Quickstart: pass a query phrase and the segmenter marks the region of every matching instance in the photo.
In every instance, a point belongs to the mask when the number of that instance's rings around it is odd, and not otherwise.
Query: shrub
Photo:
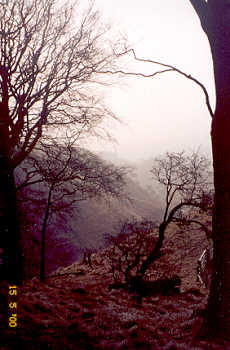
[[[115,237],[109,234],[106,234],[106,239],[110,246],[105,250],[104,254],[107,259],[110,266],[113,277],[115,283],[128,283],[131,276],[139,273],[139,270],[143,261],[154,246],[157,238],[153,231],[156,226],[154,222],[147,220],[138,221],[134,219],[134,220],[121,223],[120,231],[118,235]]]

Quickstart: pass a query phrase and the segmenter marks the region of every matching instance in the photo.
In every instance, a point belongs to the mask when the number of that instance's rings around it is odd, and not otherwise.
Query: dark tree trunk
[[[11,283],[17,284],[21,285],[23,276],[22,267],[22,251],[20,241],[20,229],[17,210],[17,201],[13,167],[11,160],[11,141],[9,127],[8,89],[7,84],[7,71],[1,67],[0,68],[2,100],[0,104],[0,181],[0,246],[3,250],[3,266],[0,278],[2,280],[6,280]]]
[[[159,227],[159,232],[158,239],[155,246],[149,255],[144,261],[141,266],[140,270],[140,274],[143,276],[156,259],[160,258],[159,257],[160,251],[162,247],[163,244],[165,231],[169,223],[170,222],[164,221],[166,222],[162,222]]]
[[[52,183],[49,189],[48,195],[47,204],[45,212],[45,215],[43,220],[41,236],[41,257],[40,276],[40,281],[43,282],[45,281],[45,260],[46,254],[45,250],[46,240],[46,232],[47,224],[50,212],[51,202],[52,192],[54,187],[54,183]]]
[[[207,35],[209,40],[213,61],[216,92],[216,107],[212,123],[211,135],[212,141],[213,162],[215,195],[214,202],[213,225],[214,259],[213,260],[213,275],[211,285],[205,325],[205,335],[230,338],[230,5],[228,1],[224,0],[215,1],[213,0],[206,2],[202,0],[190,0],[200,18],[202,27]]]
[[[211,133],[212,141],[213,161],[214,175],[215,197],[213,219],[214,260],[214,272],[211,285],[208,307],[207,320],[208,329],[213,333],[215,329],[218,335],[230,338],[230,241],[230,46],[229,42],[230,34],[229,27],[228,29],[219,24],[209,37],[211,47],[214,66],[216,91],[216,108],[212,124],[212,129]]]
[[[230,105],[217,109],[213,120],[212,131],[213,164],[214,172],[215,197],[213,219],[213,240],[214,244],[213,273],[208,306],[207,321],[208,328],[212,333],[216,330],[218,335],[230,337],[230,277]]]
[[[164,240],[165,236],[165,232],[169,224],[173,221],[174,217],[176,214],[182,207],[187,206],[200,207],[199,204],[188,201],[189,202],[182,202],[177,205],[171,209],[170,213],[167,216],[168,208],[166,208],[166,213],[162,222],[159,226],[158,237],[156,244],[150,253],[147,257],[143,262],[140,268],[139,272],[142,277],[143,277],[146,272],[150,267],[152,265],[154,261],[160,257],[160,251],[163,245]]]
[[[0,154],[0,233],[1,237],[0,240],[1,244],[0,245],[3,249],[3,266],[0,277],[2,280],[6,280],[10,283],[21,285],[22,281],[23,272],[22,269],[22,253],[20,237],[20,227],[17,212],[17,202],[13,171],[10,166],[8,159]]]

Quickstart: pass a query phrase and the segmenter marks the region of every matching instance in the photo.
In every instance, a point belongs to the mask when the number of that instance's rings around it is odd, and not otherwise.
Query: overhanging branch
[[[113,71],[108,70],[104,71],[99,71],[96,73],[107,74],[121,74],[133,76],[138,76],[146,78],[151,78],[159,74],[167,72],[175,72],[191,80],[197,84],[202,90],[205,96],[205,99],[208,110],[211,117],[212,119],[214,115],[214,114],[212,110],[207,90],[203,84],[198,80],[189,74],[188,74],[177,68],[171,65],[156,61],[148,59],[144,59],[140,58],[137,57],[134,49],[131,49],[121,54],[124,55],[130,53],[134,56],[134,59],[140,62],[150,63],[158,65],[163,67],[167,69],[160,70],[151,74],[145,74],[138,72],[137,73],[133,72],[126,72],[121,70]],[[117,55],[120,56],[122,55]]]

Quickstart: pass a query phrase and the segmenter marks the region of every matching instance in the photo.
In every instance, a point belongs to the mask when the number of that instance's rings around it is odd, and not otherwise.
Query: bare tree
[[[180,223],[189,223],[193,222],[205,226],[196,219],[196,212],[194,208],[205,211],[209,209],[212,203],[209,199],[210,197],[210,179],[209,162],[206,157],[201,156],[195,152],[190,155],[186,155],[183,151],[179,153],[166,153],[166,155],[155,159],[151,172],[153,176],[153,179],[163,186],[165,191],[165,206],[163,218],[159,226],[159,230],[158,239],[154,247],[142,264],[139,271],[141,276],[143,276],[152,264],[159,256],[160,251],[163,245],[166,230],[169,224],[173,222]]]
[[[44,217],[42,222],[41,235],[41,267],[40,278],[43,282],[45,278],[45,248],[46,232],[48,221],[51,215],[58,212],[60,216],[68,213],[74,209],[78,202],[93,198],[105,198],[105,196],[120,198],[123,196],[123,189],[126,182],[125,177],[129,169],[125,167],[117,167],[102,160],[97,156],[89,151],[79,148],[75,148],[70,144],[66,147],[55,144],[50,145],[44,144],[39,150],[39,154],[32,155],[26,160],[27,165],[24,178],[18,188],[22,190],[25,187],[38,184],[42,184],[42,194],[44,205]]]
[[[208,305],[203,329],[204,333],[207,337],[219,336],[228,339],[230,338],[230,310],[228,306],[230,298],[230,259],[229,255],[230,243],[230,163],[226,160],[230,159],[230,140],[229,136],[230,130],[230,101],[229,97],[230,83],[229,65],[230,49],[228,43],[230,28],[229,24],[230,18],[230,4],[228,0],[189,0],[199,18],[201,26],[209,41],[213,62],[216,93],[216,104],[214,113],[211,107],[208,94],[205,86],[196,79],[171,65],[147,59],[141,59],[136,57],[134,50],[129,50],[139,62],[149,62],[162,66],[162,70],[146,75],[147,74],[120,71],[116,72],[128,75],[137,75],[145,77],[153,77],[159,74],[167,72],[176,72],[193,81],[201,87],[205,95],[206,102],[212,121],[211,131],[212,149],[213,154],[214,184],[215,191],[214,200],[213,223],[214,256],[213,261],[213,274]],[[110,73],[115,74],[112,70]]]
[[[100,14],[94,11],[92,2],[86,11],[81,11],[80,6],[77,11],[72,1],[61,5],[59,1],[54,0],[42,1],[34,0],[28,1],[2,0],[0,10],[0,92],[1,96],[0,107],[0,214],[1,247],[5,250],[5,266],[7,271],[8,279],[20,283],[22,271],[20,259],[20,235],[19,220],[17,214],[17,200],[15,191],[14,170],[31,152],[42,137],[62,138],[66,134],[70,137],[74,137],[83,131],[88,132],[93,131],[104,117],[113,115],[94,95],[93,86],[97,83],[105,84],[105,80],[97,78],[97,73],[108,67],[113,68],[117,59],[111,44],[107,39],[108,28],[100,22]],[[118,52],[124,42],[124,40],[114,44]]]
[[[104,253],[109,262],[115,283],[119,285],[125,282],[126,285],[132,285],[137,287],[142,284],[147,271],[154,262],[167,252],[167,247],[163,249],[166,230],[171,223],[176,223],[182,229],[188,230],[189,225],[193,224],[197,225],[206,235],[207,239],[211,239],[211,231],[206,223],[201,217],[203,213],[211,215],[213,205],[210,169],[210,163],[206,157],[202,156],[195,152],[186,155],[184,151],[179,153],[167,153],[163,156],[155,159],[151,172],[154,180],[163,186],[165,194],[165,206],[162,220],[159,225],[149,220],[138,221],[136,220],[122,222],[117,236],[106,235],[107,240],[111,246],[104,250]],[[167,260],[167,270],[170,270],[170,262]],[[171,239],[176,239],[176,233]],[[161,264],[156,267],[162,268]]]

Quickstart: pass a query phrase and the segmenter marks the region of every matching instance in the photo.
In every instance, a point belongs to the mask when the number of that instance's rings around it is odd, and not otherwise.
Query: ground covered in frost
[[[46,349],[61,350],[72,350],[103,349],[107,350],[130,349],[155,350],[160,349],[169,350],[180,349],[187,350],[192,349],[196,350],[203,349],[230,349],[230,344],[224,343],[218,343],[194,342],[194,336],[200,328],[202,320],[201,312],[207,301],[207,293],[203,290],[196,288],[185,291],[178,295],[165,297],[158,295],[144,298],[142,305],[138,304],[135,296],[124,290],[108,289],[108,285],[112,282],[112,276],[99,264],[93,270],[78,262],[67,269],[59,270],[60,276],[47,278],[46,284],[42,284],[35,278],[27,282],[19,291],[18,327],[14,329],[2,329],[0,350],[15,350],[20,348],[24,350]]]
[[[182,280],[180,294],[172,296],[153,295],[143,298],[142,304],[137,303],[136,296],[123,289],[109,289],[109,285],[113,282],[112,275],[102,253],[94,254],[92,258],[93,269],[79,261],[66,268],[59,269],[54,275],[47,278],[45,283],[40,283],[39,278],[34,278],[24,283],[22,287],[18,289],[19,294],[17,299],[18,305],[17,313],[18,319],[18,328],[8,328],[8,309],[4,309],[3,305],[8,306],[8,286],[0,283],[0,350],[14,350],[18,349],[27,350],[121,350],[140,350],[175,350],[230,349],[230,343],[219,342],[211,343],[195,340],[202,323],[202,311],[206,305],[209,292],[196,281],[196,264],[198,258],[207,244],[206,238],[201,239],[201,233],[196,231],[186,236],[176,232],[174,228],[165,243],[167,251],[148,273],[147,277],[151,280],[163,277],[171,273],[178,273]]]

